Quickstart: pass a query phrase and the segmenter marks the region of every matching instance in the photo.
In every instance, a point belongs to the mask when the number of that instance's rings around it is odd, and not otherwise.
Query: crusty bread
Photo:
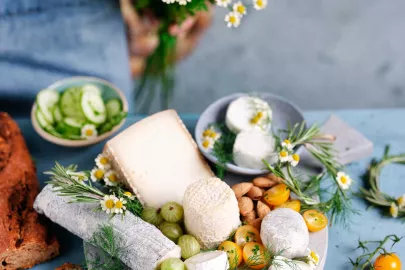
[[[61,266],[55,269],[56,270],[82,270],[81,266],[70,263],[66,263]]]
[[[56,239],[48,230],[46,226],[48,222],[45,217],[39,215],[33,208],[33,203],[39,191],[39,184],[37,180],[35,167],[27,148],[23,137],[18,126],[7,113],[0,113],[0,227],[0,270],[9,270],[23,268],[29,268],[37,264],[53,258],[59,254],[59,245]]]

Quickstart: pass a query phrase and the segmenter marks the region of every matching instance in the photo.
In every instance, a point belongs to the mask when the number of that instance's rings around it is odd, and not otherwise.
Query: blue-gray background
[[[213,24],[192,56],[180,64],[178,71],[177,86],[172,106],[180,112],[200,112],[213,101],[220,97],[231,93],[249,90],[254,91],[268,91],[287,97],[304,109],[372,108],[405,106],[405,0],[270,0],[267,9],[259,12],[254,10],[246,17],[239,28],[235,30],[226,28],[223,21],[225,9],[216,7]],[[157,102],[151,111],[157,110]]]

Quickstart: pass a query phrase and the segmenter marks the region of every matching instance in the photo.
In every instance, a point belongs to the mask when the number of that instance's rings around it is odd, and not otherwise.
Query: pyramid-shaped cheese
[[[126,185],[130,187],[143,204],[158,208],[167,202],[172,201],[182,203],[183,198],[185,191],[190,184],[202,179],[205,179],[212,176],[213,174],[209,167],[205,162],[199,152],[196,144],[176,112],[173,110],[167,110],[148,117],[136,123],[125,130],[106,143],[105,151],[112,159],[113,167],[120,175]]]

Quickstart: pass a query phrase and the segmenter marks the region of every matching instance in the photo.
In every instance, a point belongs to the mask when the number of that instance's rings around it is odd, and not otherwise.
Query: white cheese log
[[[269,267],[269,269],[267,270],[312,270],[315,268],[314,267],[304,262],[300,261],[292,260],[282,256],[276,256],[273,261],[273,265]]]
[[[172,201],[182,204],[183,196],[186,189],[190,184],[202,179],[213,176],[213,173],[201,155],[195,142],[176,112],[173,110],[167,110],[148,117],[134,124],[107,142],[104,151],[112,159],[113,167],[120,175],[124,183],[131,188],[133,192],[142,203],[156,208],[160,208],[166,203]]]
[[[222,242],[227,239],[232,232],[237,229],[240,224],[238,202],[232,189],[224,182],[217,178],[209,178],[192,184],[188,187],[185,193],[183,202],[184,214],[184,221],[187,232],[195,237],[198,241],[203,249],[210,249],[216,247]]]
[[[299,213],[287,208],[279,208],[268,213],[264,218],[261,225],[261,233],[260,233],[263,244],[271,249],[274,254],[283,251],[281,255],[290,259],[298,257],[304,257],[308,255],[307,247],[309,243],[309,234],[308,229],[303,218]]]
[[[273,136],[269,134],[259,130],[252,130],[250,131],[243,131],[238,134],[235,141],[233,148],[233,157],[235,164],[240,167],[254,169],[263,169],[265,165],[264,165],[262,160],[266,160],[270,165],[277,161],[278,158],[275,152],[275,140]]]
[[[233,132],[237,134],[242,131],[247,131],[255,129],[265,131],[270,131],[271,125],[272,115],[272,111],[268,103],[260,98],[249,96],[243,96],[231,102],[231,103],[228,107],[226,114],[225,121],[226,126]],[[256,124],[252,124],[251,121],[257,114],[260,111],[263,115],[260,119]]]
[[[203,252],[196,255],[186,260],[185,263],[187,270],[227,270],[229,266],[227,255],[225,252],[221,251],[210,251],[208,252]]]
[[[103,212],[93,212],[95,204],[83,203],[69,203],[69,198],[58,196],[51,186],[47,185],[40,193],[35,200],[34,207],[37,212],[46,216],[54,222],[60,225],[79,237],[88,242],[92,239],[93,234],[99,230],[99,226],[103,224],[109,224],[113,226],[115,234],[123,241],[123,246],[126,247],[122,252],[120,258],[126,265],[132,269],[137,270],[153,269],[164,259],[170,257],[180,258],[181,254],[181,249],[165,236],[154,226],[148,223],[128,212],[123,220],[117,215],[109,221],[109,215]]]

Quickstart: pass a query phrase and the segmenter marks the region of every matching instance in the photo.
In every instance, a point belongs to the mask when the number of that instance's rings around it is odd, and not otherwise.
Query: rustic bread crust
[[[36,169],[26,146],[24,139],[18,126],[7,113],[0,113],[0,222],[0,270],[9,270],[23,268],[29,268],[37,264],[53,258],[59,254],[59,245],[55,237],[51,235],[46,226],[48,222],[45,217],[41,216],[33,209],[33,205],[35,198],[39,192],[39,184],[36,175]]]
[[[80,265],[76,265],[71,263],[66,263],[61,266],[55,269],[56,270],[82,270],[81,266]]]

